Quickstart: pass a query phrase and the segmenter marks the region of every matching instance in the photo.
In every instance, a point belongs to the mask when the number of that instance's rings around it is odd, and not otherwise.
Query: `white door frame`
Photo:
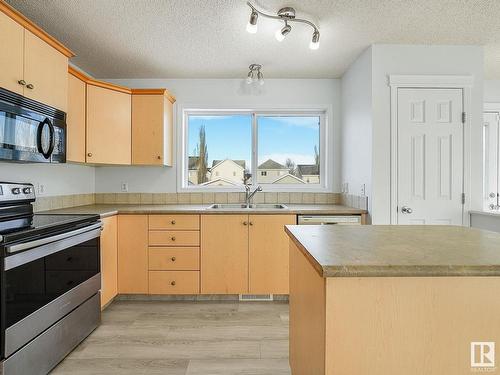
[[[462,89],[463,95],[463,110],[466,114],[463,132],[463,191],[465,194],[465,203],[463,207],[462,222],[464,226],[469,226],[469,217],[468,213],[470,205],[470,165],[471,167],[470,154],[471,124],[471,91],[474,81],[473,76],[443,75],[389,75],[389,80],[391,104],[391,163],[390,167],[391,173],[391,178],[390,187],[391,191],[390,210],[391,214],[390,221],[391,224],[398,224],[398,157],[398,89],[403,88],[426,88],[430,89],[437,88]]]

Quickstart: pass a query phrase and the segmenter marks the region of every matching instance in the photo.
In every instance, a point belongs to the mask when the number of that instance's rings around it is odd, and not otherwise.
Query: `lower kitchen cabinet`
[[[248,293],[248,215],[201,215],[201,293],[206,294],[243,294]]]
[[[199,283],[199,279],[200,271],[149,271],[149,294],[199,294],[200,290]]]
[[[117,284],[118,280],[118,254],[117,231],[117,217],[115,216],[102,219],[103,227],[100,240],[101,244],[101,308],[111,301],[118,293],[118,288]]]
[[[148,215],[118,215],[118,293],[123,294],[148,294]]]
[[[296,215],[249,215],[249,294],[288,294],[289,288],[289,239],[284,230],[284,225],[292,225],[296,223]]]

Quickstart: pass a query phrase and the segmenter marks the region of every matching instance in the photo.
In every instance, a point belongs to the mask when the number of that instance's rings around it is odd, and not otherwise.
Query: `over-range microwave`
[[[0,160],[31,162],[66,163],[66,113],[54,108],[4,89],[0,87]]]

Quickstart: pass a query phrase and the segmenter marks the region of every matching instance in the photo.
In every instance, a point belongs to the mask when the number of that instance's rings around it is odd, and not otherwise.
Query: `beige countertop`
[[[287,208],[278,210],[262,208],[258,209],[212,209],[208,209],[210,204],[199,205],[193,204],[187,204],[183,205],[177,204],[164,205],[148,204],[96,204],[90,205],[46,211],[42,213],[61,214],[98,214],[102,217],[106,217],[118,214],[202,214],[229,214],[233,213],[270,214],[362,214],[367,212],[363,210],[340,205],[316,204],[286,204]]]
[[[500,276],[500,234],[473,228],[453,226],[299,226],[286,226],[286,232],[319,273],[322,277],[355,277],[456,276]]]

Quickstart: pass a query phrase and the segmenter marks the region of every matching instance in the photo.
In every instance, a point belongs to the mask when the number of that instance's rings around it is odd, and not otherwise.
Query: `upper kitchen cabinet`
[[[86,103],[86,122],[87,126],[86,143],[87,155],[86,159],[87,163],[104,164],[120,164],[124,165],[131,164],[131,146],[132,142],[131,135],[131,97],[130,90],[117,86],[94,81],[87,82]]]
[[[173,117],[173,104],[176,100],[166,89],[132,89],[132,164],[137,165],[161,165],[172,166],[172,139]]]
[[[68,87],[67,72],[68,58],[73,56],[73,53],[37,26],[4,2],[0,2],[0,44],[7,53],[1,53],[0,58],[0,87],[4,88],[66,112],[67,108]]]
[[[23,96],[23,91],[24,87],[17,82],[23,79],[23,67],[24,45],[24,28],[9,17],[3,13],[0,13],[0,44],[4,52],[0,54],[0,86],[6,89],[17,93]]]
[[[70,67],[68,75],[68,106],[66,123],[67,127],[67,161],[85,163],[86,159],[86,146],[85,142],[86,134],[86,82],[80,78],[80,74]]]

